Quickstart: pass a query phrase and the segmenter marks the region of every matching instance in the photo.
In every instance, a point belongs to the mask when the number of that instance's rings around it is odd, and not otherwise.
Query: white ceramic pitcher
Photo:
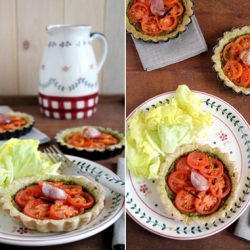
[[[92,116],[96,110],[98,99],[98,92],[99,88],[98,79],[98,73],[102,67],[106,58],[108,46],[106,38],[103,34],[95,32],[91,32],[91,26],[75,25],[51,25],[47,27],[48,35],[48,43],[45,48],[41,63],[39,89],[39,102],[41,111],[45,116],[60,119],[79,119]],[[97,61],[92,46],[92,40],[99,39],[102,44],[102,53],[98,62]]]

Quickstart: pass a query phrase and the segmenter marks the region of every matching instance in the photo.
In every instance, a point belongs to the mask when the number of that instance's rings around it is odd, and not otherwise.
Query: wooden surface
[[[70,24],[92,25],[92,32],[101,32],[107,37],[109,48],[107,60],[99,74],[100,93],[105,94],[124,94],[124,61],[125,28],[123,15],[125,6],[124,1],[106,0],[92,0],[90,1],[82,0],[0,0],[0,35],[1,39],[0,54],[0,95],[36,95],[38,87],[40,64],[44,48],[47,43],[48,35],[47,37],[46,26],[53,24]],[[98,42],[94,42],[95,53],[98,59],[100,53],[100,47]]]
[[[37,98],[22,98],[0,97],[0,105],[9,105],[14,111],[26,112],[34,116],[36,122],[35,127],[48,135],[52,140],[49,144],[54,142],[53,138],[57,132],[63,129],[78,126],[89,125],[93,125],[107,127],[117,130],[124,133],[124,104],[122,96],[100,96],[100,102],[97,107],[97,112],[90,118],[78,120],[57,120],[44,117],[40,112],[37,103]],[[65,244],[60,246],[56,246],[56,249],[60,248],[62,250],[111,250],[113,226],[110,226],[109,228],[93,236],[86,239],[71,243]],[[124,154],[106,160],[98,161],[99,163],[115,172],[116,172],[117,162],[118,158],[124,156]],[[23,247],[0,244],[2,249],[27,249],[27,247]],[[29,249],[55,249],[55,246],[47,246],[45,247],[32,247]]]
[[[202,54],[179,63],[149,72],[144,71],[130,35],[127,35],[126,55],[127,59],[126,80],[126,114],[127,116],[139,105],[148,99],[162,93],[175,90],[179,84],[186,84],[192,89],[209,93],[223,99],[237,109],[245,118],[250,124],[249,97],[236,94],[232,90],[225,88],[221,82],[217,79],[216,74],[212,69],[212,63],[211,59],[213,46],[215,46],[218,38],[222,36],[223,32],[232,29],[230,28],[250,24],[250,18],[249,13],[250,5],[250,1],[240,0],[234,0],[230,1],[224,0],[212,0],[210,1],[204,0],[195,1],[195,13],[208,46],[208,51]],[[250,249],[250,243],[233,235],[235,223],[228,228],[217,234],[203,239],[188,241],[179,241],[160,237],[148,231],[137,224],[127,215],[127,250],[152,250],[169,249],[173,250],[196,249],[200,249],[233,250],[237,249],[242,250]]]

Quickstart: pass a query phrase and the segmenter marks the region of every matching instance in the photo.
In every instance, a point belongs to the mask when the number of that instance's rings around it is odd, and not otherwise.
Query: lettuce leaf
[[[11,139],[7,141],[7,142],[0,146],[0,190],[10,184],[13,180],[24,177],[37,175],[50,174],[57,174],[60,166],[60,163],[53,164],[42,152],[38,151],[39,141],[37,140],[29,140]]]
[[[209,112],[202,112],[202,101],[200,97],[194,93],[185,85],[180,85],[177,89],[175,95],[170,99],[169,103],[164,103],[147,111],[141,110],[136,112],[129,120],[127,125],[126,144],[126,155],[128,168],[130,169],[135,176],[151,179],[157,179],[159,167],[166,155],[174,152],[180,145],[192,143],[201,135],[202,131],[213,123],[212,116]]]

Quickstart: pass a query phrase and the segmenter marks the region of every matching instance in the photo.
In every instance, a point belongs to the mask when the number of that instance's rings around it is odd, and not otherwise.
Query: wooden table
[[[53,138],[57,132],[63,129],[71,127],[87,125],[93,125],[107,127],[117,130],[124,133],[124,98],[121,96],[101,96],[100,101],[98,105],[96,114],[90,118],[78,120],[58,120],[46,118],[40,113],[36,98],[0,97],[0,105],[9,105],[14,111],[26,112],[34,116],[36,121],[35,127],[48,135],[52,140],[49,144],[54,142]],[[105,230],[93,236],[76,242],[70,243],[56,247],[62,250],[83,250],[81,249],[90,250],[107,250],[111,249],[112,240],[113,226],[110,226]],[[118,158],[125,155],[123,154],[116,157],[100,161],[97,162],[99,163],[115,172],[116,172],[117,162]],[[8,249],[27,249],[27,247],[23,247],[0,244],[1,248]],[[47,246],[45,247],[33,247],[30,249],[56,249],[55,246]]]
[[[235,107],[245,118],[250,124],[249,97],[237,94],[231,90],[224,87],[222,83],[217,78],[216,74],[212,69],[212,63],[211,59],[213,46],[215,46],[218,38],[222,36],[223,32],[231,29],[231,28],[250,24],[250,17],[249,13],[250,5],[250,1],[240,0],[234,0],[230,1],[224,0],[212,0],[210,1],[204,0],[195,1],[195,13],[208,46],[207,52],[173,65],[149,72],[144,71],[133,42],[130,35],[127,33],[127,43],[126,54],[127,58],[126,89],[126,115],[128,116],[131,111],[139,105],[148,99],[162,93],[176,90],[178,84],[187,84],[191,89],[205,92],[219,97]],[[150,250],[169,249],[173,250],[192,249],[221,249],[233,250],[237,249],[242,250],[250,249],[249,242],[233,235],[235,223],[221,232],[207,238],[189,241],[179,241],[160,237],[148,231],[137,224],[127,215],[127,250]]]

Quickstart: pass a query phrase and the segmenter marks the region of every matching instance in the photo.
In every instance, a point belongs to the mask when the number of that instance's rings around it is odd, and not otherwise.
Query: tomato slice
[[[144,5],[150,6],[151,2],[151,0],[136,0],[136,2],[146,4]]]
[[[182,212],[187,213],[195,212],[195,189],[192,187],[185,187],[185,188],[177,192],[174,202],[175,206]]]
[[[143,19],[141,23],[141,28],[144,33],[152,35],[156,35],[162,32],[162,31],[158,25],[158,22],[157,17],[153,16],[149,16],[151,17],[143,18]]]
[[[221,161],[217,159],[209,157],[209,164],[201,168],[200,169],[200,173],[207,178],[212,178],[217,177],[223,175],[224,167]]]
[[[197,194],[197,196],[200,198],[196,198],[195,201],[195,208],[198,213],[202,215],[207,215],[211,214],[217,210],[221,203],[221,199],[217,197],[216,197],[209,191],[202,191]]]
[[[94,202],[95,201],[93,196],[90,194],[86,192],[83,192],[83,193],[79,195],[69,196],[68,198],[68,202],[73,206],[76,208],[89,208],[93,206]]]
[[[130,8],[128,12],[128,15],[131,20],[132,21],[136,23],[141,22],[143,19],[144,18],[149,16],[149,6],[140,2],[135,2]]]
[[[64,190],[67,194],[72,195],[77,195],[82,193],[82,186],[78,185],[62,185],[60,188]]]
[[[235,84],[240,86],[243,87],[248,87],[250,84],[250,68],[248,66],[242,65],[242,73],[240,77],[234,81]]]
[[[191,171],[191,169],[189,165],[187,163],[187,156],[184,156],[180,158],[177,162],[175,166],[175,169],[178,170],[187,170]]]
[[[164,4],[167,6],[175,3],[179,1],[177,0],[164,0]]]
[[[210,190],[211,192],[215,197],[222,198],[226,197],[229,193],[231,189],[231,183],[229,178],[227,174],[224,173],[223,175],[215,178],[213,178],[209,180],[210,186]]]
[[[173,172],[167,177],[167,183],[172,192],[176,193],[185,187],[189,187],[192,186],[190,179],[190,171],[184,170],[177,170]]]
[[[16,194],[14,199],[18,206],[21,206],[19,207],[24,208],[28,201],[37,197],[43,196],[43,194],[40,187],[37,185],[32,185],[20,191]]]
[[[231,80],[235,80],[241,76],[242,72],[242,66],[238,61],[234,60],[228,60],[224,67],[223,66],[223,70],[226,76]]]
[[[159,28],[163,31],[165,31],[169,32],[175,29],[177,25],[177,17],[173,15],[168,15],[162,18],[158,18],[157,21],[158,19],[158,24]]]
[[[208,156],[204,153],[199,151],[192,151],[194,152],[190,152],[187,157],[187,162],[189,166],[195,169],[199,169],[207,165],[208,165],[209,161],[209,160]]]
[[[40,199],[32,199],[28,201],[24,208],[23,213],[26,214],[26,215],[36,219],[44,219],[49,218],[50,212],[50,206],[52,205]]]
[[[184,11],[184,7],[183,7],[182,3],[178,2],[174,2],[174,3],[165,4],[168,9],[172,8],[171,9],[169,13],[170,13],[170,14],[175,16],[178,17],[176,16],[180,16],[182,15]]]
[[[250,49],[250,35],[244,35],[239,37],[238,37],[235,42],[239,44],[244,49]]]
[[[231,60],[239,60],[240,58],[240,53],[241,53],[243,49],[241,45],[237,43],[232,42],[228,44],[224,47],[222,55],[223,55],[223,59],[226,61]]]
[[[62,202],[58,202],[58,200],[55,204],[51,205],[49,213],[50,214],[50,218],[55,219],[62,219],[69,218],[75,216],[80,213],[79,212],[78,209],[70,205],[65,204]]]

